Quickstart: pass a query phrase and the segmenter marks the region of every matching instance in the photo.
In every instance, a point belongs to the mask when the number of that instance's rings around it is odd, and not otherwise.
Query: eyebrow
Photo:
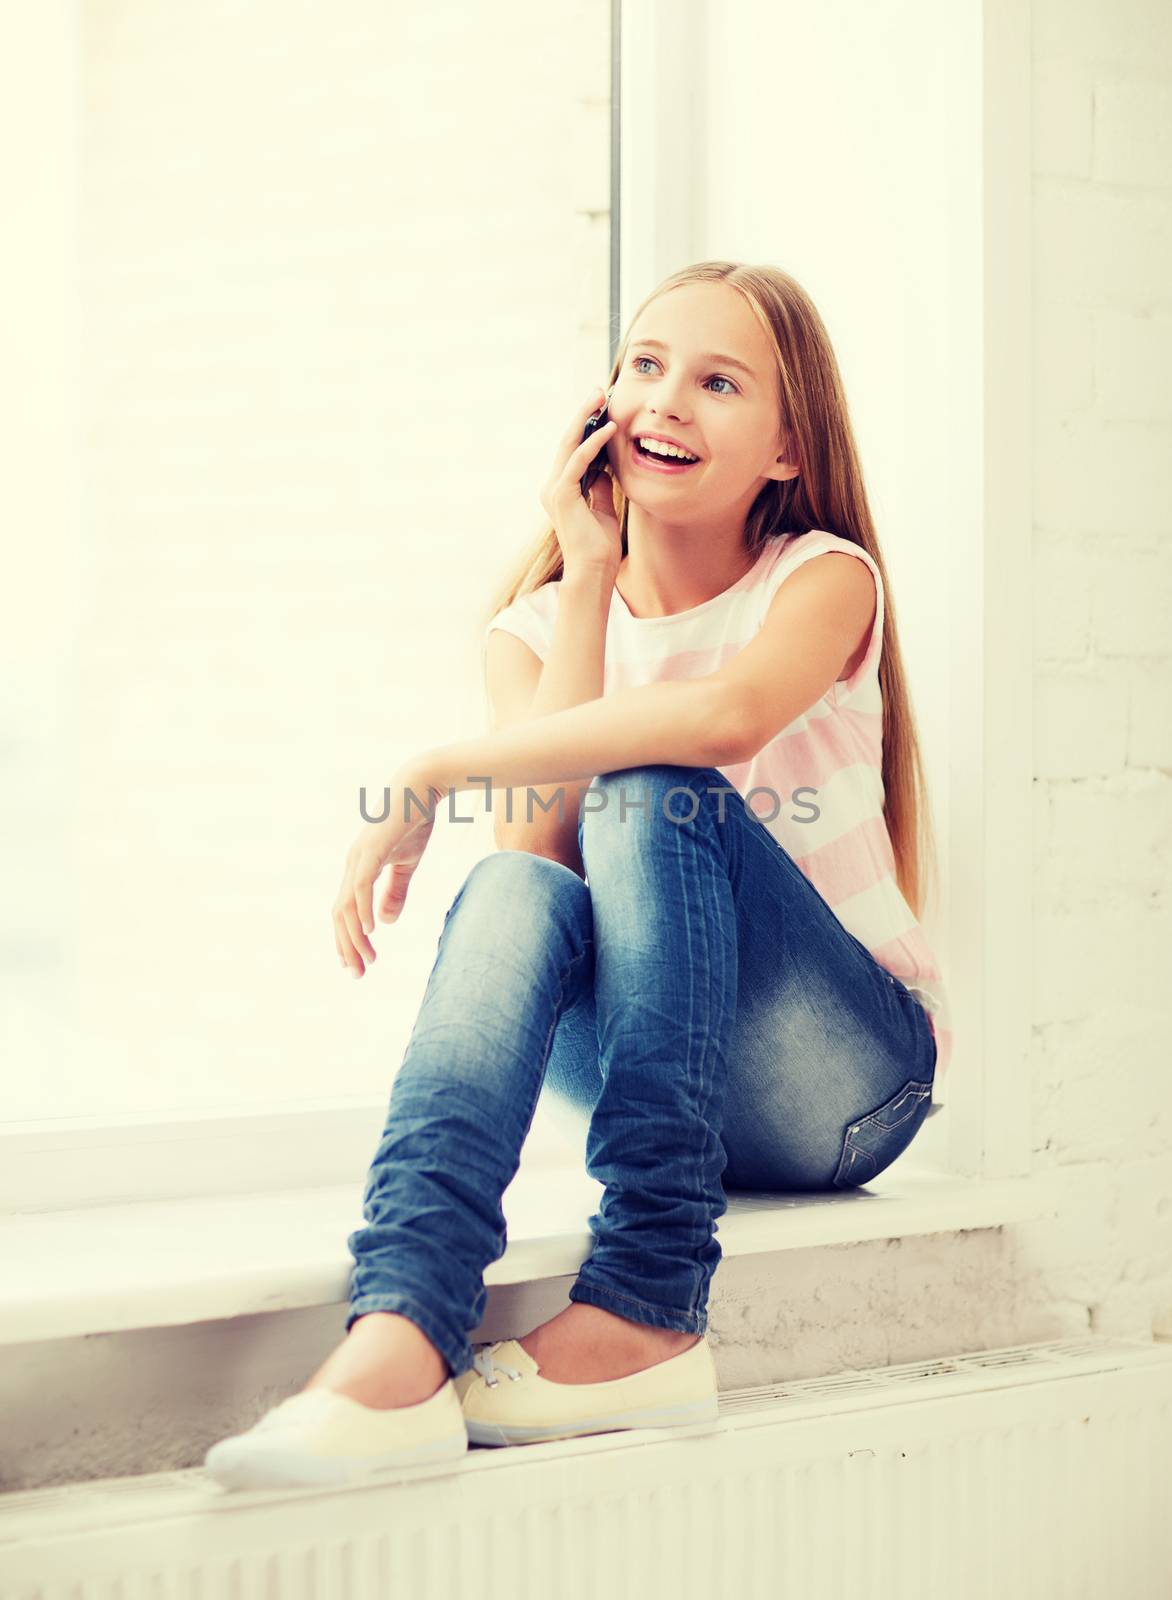
[[[729,355],[710,352],[701,354],[698,359],[705,362],[710,361],[737,368],[746,374],[751,378],[756,379],[757,375],[753,369],[745,363]],[[641,339],[632,343],[631,350],[646,346],[666,351],[669,347],[661,341],[653,339]]]

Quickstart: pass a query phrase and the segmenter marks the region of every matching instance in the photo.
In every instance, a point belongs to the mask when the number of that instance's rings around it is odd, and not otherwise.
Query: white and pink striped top
[[[883,708],[878,676],[884,614],[883,580],[871,555],[852,541],[820,529],[770,538],[754,566],[731,587],[698,606],[668,616],[635,618],[615,588],[607,626],[603,694],[660,680],[693,678],[714,672],[748,643],[761,626],[779,585],[804,562],[829,551],[849,552],[865,562],[876,581],[877,608],[866,653],[859,667],[770,740],[752,759],[718,768],[817,889],[843,925],[922,1001],[938,1044],[931,1116],[943,1105],[942,1081],[950,1063],[952,1040],[948,998],[940,967],[923,929],[896,883],[894,854],[882,811],[884,792],[881,763]],[[552,636],[561,583],[553,581],[514,601],[487,624],[518,635],[544,662]]]

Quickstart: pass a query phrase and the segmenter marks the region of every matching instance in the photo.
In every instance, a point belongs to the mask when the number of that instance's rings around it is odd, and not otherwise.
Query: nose
[[[665,415],[680,420],[684,415],[680,398],[675,391],[673,380],[664,380],[663,384],[648,401],[648,409],[655,416]]]

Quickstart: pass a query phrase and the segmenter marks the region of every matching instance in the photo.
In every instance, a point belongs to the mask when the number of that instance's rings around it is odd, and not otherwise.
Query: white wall
[[[340,970],[329,917],[366,784],[376,807],[389,772],[412,753],[482,731],[481,613],[506,568],[542,522],[539,494],[567,418],[608,370],[610,6],[603,0],[562,8],[557,29],[533,2],[484,12],[455,0],[402,10],[363,0],[339,13],[276,4],[104,5],[81,5],[81,173],[69,169],[58,54],[29,75],[57,89],[36,124],[64,146],[50,186],[70,225],[74,180],[80,178],[85,520],[82,559],[68,549],[64,509],[16,551],[26,579],[51,552],[60,572],[18,610],[29,658],[9,731],[8,834],[19,875],[5,900],[8,1057],[22,1065],[5,1086],[7,1119],[375,1100],[388,1094],[429,972],[443,915],[471,863],[493,846],[488,825],[440,823],[400,924],[374,934],[380,958],[359,984]],[[68,239],[33,239],[46,280],[20,312],[48,355],[70,293]],[[78,872],[59,871],[63,834],[52,805],[63,766],[57,707],[80,712]],[[32,468],[53,495],[75,462],[55,437]],[[77,650],[71,697],[44,668],[57,633]],[[76,1004],[62,977],[76,969]]]
[[[1172,615],[1172,236],[1172,11],[1158,0],[1034,0],[1034,149],[1035,474],[1033,570],[1035,589],[1035,1049],[1031,1107],[1037,1161],[1062,1170],[1069,1210],[1061,1225],[1021,1229],[1022,1288],[1050,1306],[1055,1323],[1172,1338],[1172,1014],[1168,978],[1172,963],[1172,659],[1168,618]]]

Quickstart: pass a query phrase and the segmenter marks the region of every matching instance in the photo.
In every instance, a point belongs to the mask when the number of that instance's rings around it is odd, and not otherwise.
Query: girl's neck
[[[741,532],[735,542],[714,543],[709,535],[680,532],[672,538],[632,539],[628,532],[628,550],[616,574],[616,588],[631,614],[636,618],[663,617],[692,609],[728,590],[749,571],[756,558],[747,552]]]

